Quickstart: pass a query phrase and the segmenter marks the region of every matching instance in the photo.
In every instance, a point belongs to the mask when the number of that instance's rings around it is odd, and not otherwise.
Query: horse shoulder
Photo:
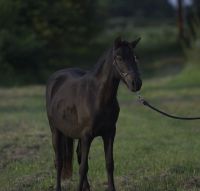
[[[76,79],[81,77],[81,76],[85,75],[86,71],[80,69],[76,69],[70,68],[72,69],[66,69],[60,70],[51,75],[49,79],[48,80],[46,88],[46,102],[47,112],[50,113],[51,113],[51,108],[52,104],[61,99],[63,93],[67,95],[68,94],[69,94],[74,87],[72,82]],[[71,89],[67,88],[68,85],[69,87],[70,85]],[[66,92],[67,90],[69,92]],[[57,97],[56,99],[54,98]],[[66,88],[66,91],[65,90]]]

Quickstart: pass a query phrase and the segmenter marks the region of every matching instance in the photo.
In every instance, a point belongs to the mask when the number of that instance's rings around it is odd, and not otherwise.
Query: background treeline
[[[0,0],[0,53],[0,62],[1,78],[5,78],[8,79],[14,75],[22,78],[27,84],[27,80],[39,82],[43,81],[45,77],[45,73],[52,69],[62,67],[66,65],[68,66],[72,64],[72,57],[77,59],[83,55],[85,51],[84,47],[87,47],[87,39],[92,38],[99,26],[95,23],[96,19],[95,3],[86,0],[82,1],[64,0],[59,0],[55,1],[47,0],[39,1],[41,0]]]
[[[176,24],[176,12],[167,0],[142,0],[138,1],[126,0],[101,0],[97,1],[91,0],[83,0],[79,1],[69,0],[59,0],[55,1],[51,0],[0,0],[0,84],[6,85],[13,84],[44,83],[50,73],[58,69],[66,67],[74,67],[78,66],[86,68],[93,64],[101,53],[111,42],[118,34],[124,34],[131,38],[135,37],[139,35],[145,38],[144,30],[141,27],[158,25],[158,34],[153,34],[151,28],[146,30],[150,32],[144,43],[143,49],[147,52],[156,46],[155,39],[166,35],[171,36],[175,35],[171,26]],[[171,25],[163,33],[160,24]],[[165,37],[162,40],[171,41]],[[160,46],[154,51],[160,50]]]

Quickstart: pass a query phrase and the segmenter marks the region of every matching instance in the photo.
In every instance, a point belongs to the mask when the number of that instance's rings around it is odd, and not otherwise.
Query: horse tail
[[[74,144],[74,140],[70,138],[64,138],[62,145],[63,148],[62,153],[63,160],[62,175],[62,179],[68,179],[72,176],[73,168],[73,160]]]

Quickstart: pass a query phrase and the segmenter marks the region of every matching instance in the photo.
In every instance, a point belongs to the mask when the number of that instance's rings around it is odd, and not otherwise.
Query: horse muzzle
[[[133,79],[130,84],[130,82],[129,81],[128,86],[128,87],[131,91],[136,92],[140,90],[142,86],[142,81],[139,77],[138,79]]]

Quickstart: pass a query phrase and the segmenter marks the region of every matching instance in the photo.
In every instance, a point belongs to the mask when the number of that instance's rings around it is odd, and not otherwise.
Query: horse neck
[[[99,62],[100,62],[94,73],[98,86],[97,96],[102,104],[108,104],[113,101],[116,97],[120,79],[119,80],[116,76],[116,72],[113,66],[113,62],[112,49],[106,52],[106,53],[103,57]]]

